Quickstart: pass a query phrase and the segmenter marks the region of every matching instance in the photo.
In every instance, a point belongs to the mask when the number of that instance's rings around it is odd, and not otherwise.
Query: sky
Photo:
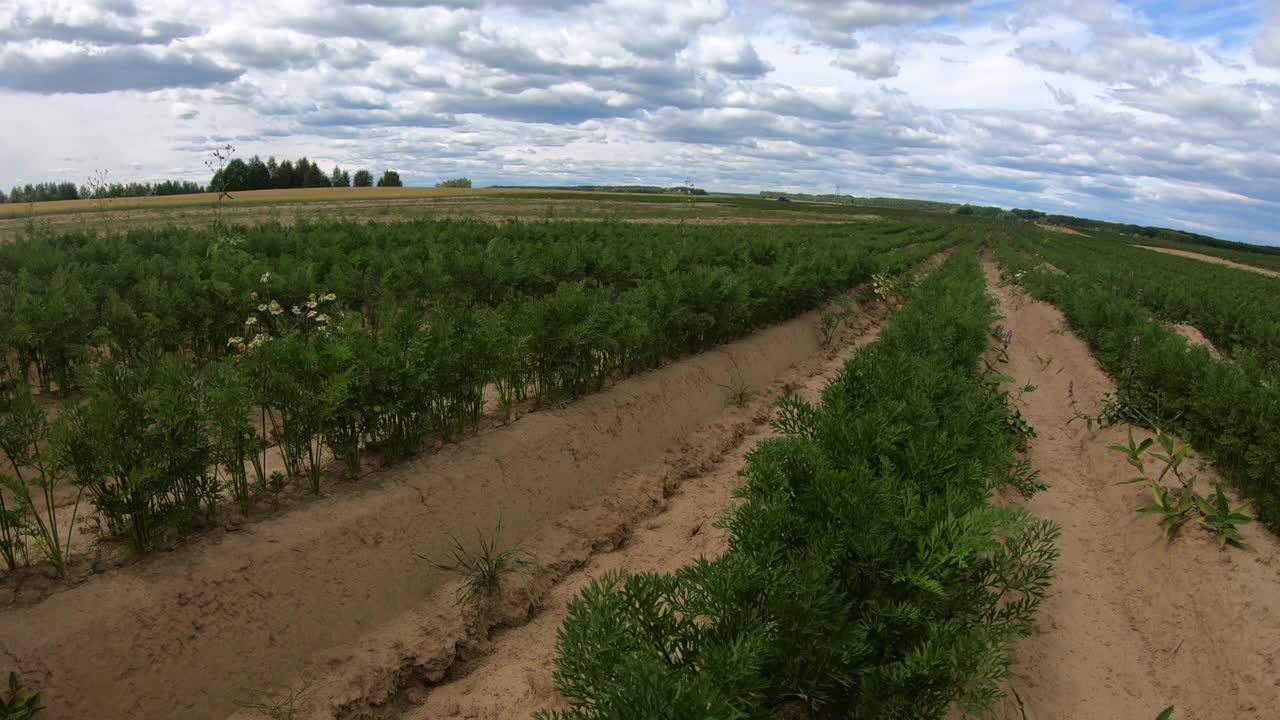
[[[325,167],[396,169],[410,186],[459,176],[486,184],[693,184],[713,190],[754,192],[765,189],[919,198],[1018,207],[1185,229],[1232,239],[1280,245],[1280,2],[1057,0],[951,2],[945,0],[346,0],[0,0],[0,187],[49,180],[83,182],[101,168],[114,180],[209,179],[205,163],[214,148],[230,142],[239,156],[309,157]]]

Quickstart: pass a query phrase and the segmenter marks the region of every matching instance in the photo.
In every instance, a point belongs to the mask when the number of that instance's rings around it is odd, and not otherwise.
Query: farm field
[[[0,493],[0,658],[45,704],[36,718],[550,718],[651,717],[1154,718],[1172,704],[1176,718],[1265,718],[1280,702],[1280,578],[1274,570],[1280,514],[1279,324],[1272,277],[1134,246],[1130,237],[1072,235],[1031,225],[903,210],[710,197],[693,201],[589,194],[452,191],[370,199],[266,198],[214,211],[207,207],[69,208],[0,227],[0,342],[6,354],[0,442],[7,479]],[[1168,500],[1168,512],[1137,512]]]
[[[419,219],[545,220],[549,219],[608,220],[661,223],[679,222],[704,223],[745,222],[769,223],[874,221],[884,217],[913,219],[916,214],[896,208],[842,206],[812,202],[781,203],[748,196],[690,196],[603,192],[497,189],[375,188],[313,188],[238,192],[219,206],[215,194],[63,201],[0,205],[0,242],[35,233],[75,230],[97,233],[117,232],[142,228],[161,229],[172,225],[202,227],[218,219],[229,224],[254,224],[265,221],[289,224],[300,218],[312,221],[327,219],[366,222]]]

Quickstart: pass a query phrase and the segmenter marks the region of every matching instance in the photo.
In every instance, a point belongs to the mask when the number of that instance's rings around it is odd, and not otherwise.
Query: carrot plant
[[[348,477],[358,477],[370,449],[388,463],[479,428],[488,387],[496,391],[500,413],[509,418],[521,400],[554,407],[632,374],[805,312],[875,277],[904,291],[909,268],[953,243],[950,226],[877,223],[849,227],[639,227],[625,223],[506,223],[500,227],[476,221],[416,221],[369,224],[301,221],[289,226],[268,222],[231,231],[221,222],[206,230],[142,230],[99,238],[83,231],[47,233],[0,246],[0,349],[5,349],[4,386],[31,377],[42,391],[84,390],[85,402],[68,404],[47,442],[58,450],[53,468],[87,495],[108,535],[124,537],[141,553],[212,522],[226,494],[246,514],[264,492],[276,501],[287,482],[300,480],[318,494],[329,457],[339,461]],[[0,493],[0,554],[7,565],[25,562],[33,532],[41,534],[27,503]],[[278,447],[281,468],[268,458],[271,445]]]
[[[30,387],[24,384],[18,387],[11,399],[9,412],[0,418],[0,450],[6,457],[14,474],[10,476],[0,474],[0,493],[7,488],[16,505],[9,517],[0,521],[0,541],[5,544],[4,558],[12,570],[13,529],[20,529],[33,538],[38,549],[60,574],[65,576],[69,566],[71,540],[80,500],[77,495],[65,538],[60,534],[55,493],[63,478],[63,468],[58,464],[55,445],[52,455],[48,446],[53,429],[43,409],[33,397]],[[0,516],[9,513],[0,500]],[[32,492],[33,488],[38,491],[38,501]]]
[[[1230,362],[1217,362],[1206,350],[1189,347],[1188,342],[1151,311],[1158,299],[1175,285],[1160,278],[1146,277],[1143,262],[1132,265],[1135,273],[1142,272],[1143,304],[1136,303],[1136,294],[1112,290],[1121,287],[1119,277],[1105,270],[1105,258],[1114,256],[1101,243],[1077,241],[1040,244],[1015,236],[996,251],[1006,270],[1025,272],[1022,284],[1035,296],[1059,306],[1076,333],[1087,342],[1104,369],[1117,381],[1117,391],[1107,398],[1099,418],[1105,423],[1126,422],[1179,435],[1205,453],[1246,498],[1257,517],[1274,530],[1280,527],[1280,444],[1274,443],[1274,428],[1280,427],[1280,387],[1263,364],[1239,355]],[[1040,253],[1068,274],[1046,272],[1033,266],[1018,248]],[[1223,277],[1216,287],[1221,289],[1231,284]],[[1140,250],[1142,257],[1158,254]],[[1077,416],[1088,421],[1089,417],[1077,411]]]
[[[722,521],[730,533],[729,551],[715,560],[702,559],[672,574],[611,572],[595,580],[572,602],[558,639],[555,681],[569,709],[536,715],[566,720],[615,717],[885,717],[942,718],[952,705],[974,713],[990,707],[999,699],[1013,641],[1027,633],[1052,573],[1057,528],[1018,509],[992,507],[990,492],[1006,476],[1019,442],[1007,426],[1008,406],[976,370],[993,311],[973,253],[963,253],[924,284],[876,343],[859,353],[824,391],[820,406],[786,395],[773,426],[783,435],[757,446],[748,457],[740,499]]]

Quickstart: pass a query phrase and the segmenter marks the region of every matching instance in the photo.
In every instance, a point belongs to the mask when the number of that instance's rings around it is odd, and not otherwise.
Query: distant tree
[[[397,171],[386,170],[378,181],[377,184],[378,187],[403,187],[403,184]]]
[[[300,186],[295,180],[296,175],[292,161],[286,159],[277,166],[276,171],[272,176],[272,187],[279,189],[286,189]]]
[[[447,180],[437,183],[435,187],[440,188],[472,188],[472,183],[467,177],[460,177]]]
[[[300,187],[306,188],[325,187],[330,187],[329,177],[321,169],[317,163],[311,162],[304,158],[298,161],[295,166],[295,170],[301,177]]]
[[[353,179],[353,187],[369,187],[373,186],[372,174],[367,170],[362,169],[355,172]]]
[[[226,191],[231,192],[243,191],[249,189],[249,165],[239,158],[233,158],[228,162],[223,170],[225,186]]]
[[[7,202],[7,197],[3,190],[0,190],[0,204],[3,204]]]
[[[272,188],[271,172],[266,163],[263,162],[259,156],[255,155],[247,162],[246,190],[260,190]]]
[[[350,175],[345,171],[341,170],[336,164],[330,176],[330,184],[334,187],[349,187],[351,183]]]

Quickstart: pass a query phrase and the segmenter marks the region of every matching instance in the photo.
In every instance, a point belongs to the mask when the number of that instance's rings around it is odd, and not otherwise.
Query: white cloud
[[[191,103],[183,102],[175,102],[171,107],[171,113],[174,118],[178,120],[195,120],[199,115],[199,109]]]
[[[1280,17],[1258,34],[1253,43],[1253,52],[1258,62],[1270,66],[1280,68]]]
[[[835,61],[836,65],[851,71],[860,76],[868,79],[877,80],[893,77],[899,73],[900,68],[896,62],[897,54],[893,49],[876,43],[866,43],[845,50],[839,54]]]

